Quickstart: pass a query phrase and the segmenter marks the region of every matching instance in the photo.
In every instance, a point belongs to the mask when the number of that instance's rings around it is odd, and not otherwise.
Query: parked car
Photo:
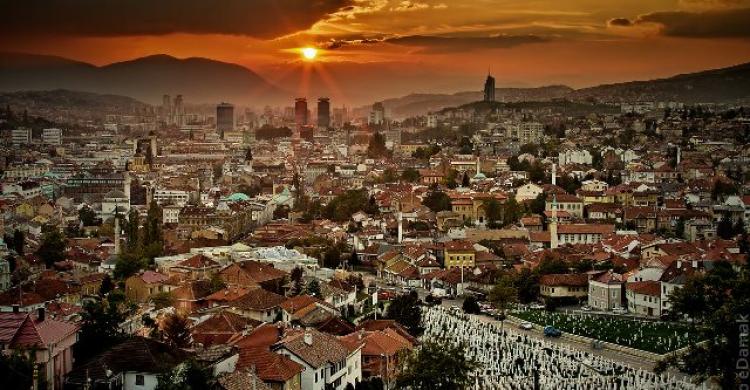
[[[543,332],[544,336],[547,337],[559,337],[562,335],[562,331],[552,326],[548,325],[544,327]]]
[[[527,321],[524,321],[519,324],[519,328],[525,330],[529,330],[533,329],[533,325],[532,323]]]
[[[430,294],[425,297],[425,302],[428,306],[432,306],[441,305],[442,303],[442,298],[431,294]]]
[[[587,305],[583,305],[581,308],[582,311],[591,311],[592,309],[591,307]]]
[[[531,309],[538,310],[546,308],[544,307],[546,306],[542,304],[537,302],[534,302],[529,305],[530,310]]]
[[[628,311],[626,308],[622,307],[616,307],[612,309],[612,311],[614,314],[623,315],[628,313]]]

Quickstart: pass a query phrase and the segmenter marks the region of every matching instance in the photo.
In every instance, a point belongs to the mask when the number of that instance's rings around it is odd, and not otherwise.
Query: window
[[[135,378],[135,384],[138,386],[144,386],[145,384],[145,379],[144,375],[137,374]]]

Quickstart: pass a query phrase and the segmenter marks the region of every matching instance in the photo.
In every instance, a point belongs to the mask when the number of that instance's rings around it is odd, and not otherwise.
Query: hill
[[[17,112],[25,110],[31,115],[35,115],[62,122],[80,120],[101,120],[109,114],[147,115],[150,110],[151,106],[147,104],[126,96],[97,94],[88,92],[74,91],[60,89],[48,91],[31,91],[9,92],[0,93],[0,105],[4,110],[6,106]]]
[[[106,94],[122,95],[158,105],[163,94],[181,94],[193,103],[215,103],[221,101],[229,101],[240,104],[251,104],[260,97],[273,101],[280,98],[281,91],[251,70],[242,66],[203,58],[192,58],[180,59],[165,55],[155,55],[98,67],[90,64],[58,57],[13,53],[0,53],[0,91],[43,90],[63,89]]]

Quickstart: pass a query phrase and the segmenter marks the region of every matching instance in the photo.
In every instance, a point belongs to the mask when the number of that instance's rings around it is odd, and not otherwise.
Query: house
[[[588,280],[589,276],[586,274],[548,274],[541,277],[539,281],[540,291],[541,298],[546,301],[552,299],[571,299],[578,300],[587,296],[588,292]]]
[[[553,205],[556,201],[558,211],[565,211],[575,218],[583,218],[584,201],[575,195],[565,194],[556,194],[554,195],[549,195],[545,203],[545,211],[550,211],[553,209]]]
[[[458,240],[446,242],[444,248],[444,264],[445,268],[467,267],[472,268],[475,264],[476,251],[472,243],[468,241]]]
[[[133,337],[111,348],[70,372],[65,381],[66,388],[82,389],[91,388],[101,388],[129,390],[152,390],[157,387],[160,374],[171,370],[185,361],[188,357],[187,353],[152,339],[140,337]]]
[[[174,299],[174,306],[176,310],[182,313],[190,313],[203,308],[207,307],[206,297],[210,294],[211,289],[210,282],[206,280],[199,280],[195,281],[188,281],[173,289],[171,293]]]
[[[190,279],[208,279],[221,268],[220,264],[208,257],[202,254],[196,254],[170,267],[169,272],[169,276],[178,276],[181,280]]]
[[[287,273],[275,268],[270,264],[263,263],[256,261],[242,261],[230,265],[219,272],[219,274],[226,284],[231,286],[248,287],[260,287],[279,294],[283,293],[283,285],[286,283]]]
[[[315,297],[307,295],[299,295],[292,297],[281,303],[282,320],[286,323],[301,322],[306,325],[313,325],[307,318],[315,316],[324,321],[339,314],[335,307]]]
[[[558,239],[559,245],[572,244],[595,244],[600,242],[604,235],[614,233],[615,229],[614,225],[608,224],[562,224],[557,227]]]
[[[608,271],[595,276],[589,280],[588,301],[588,306],[594,309],[607,311],[617,307],[623,307],[624,289],[625,281],[623,275]]]
[[[288,357],[281,354],[275,353],[269,350],[268,346],[262,345],[258,346],[250,346],[241,348],[239,359],[237,363],[237,370],[248,370],[254,373],[264,386],[272,390],[302,390],[302,374],[306,368],[303,365],[294,361]],[[244,390],[254,389],[251,386],[240,388]]]
[[[402,356],[416,346],[413,340],[402,335],[394,329],[390,328],[380,330],[368,331],[362,329],[341,338],[341,341],[348,344],[353,348],[361,344],[362,348],[361,356],[362,378],[367,379],[373,377],[380,377],[387,383],[393,383],[398,375]]]
[[[206,316],[202,316],[190,329],[194,344],[199,344],[205,347],[216,345],[226,344],[233,337],[237,334],[253,329],[261,325],[261,322],[246,318],[226,310],[212,313]]]
[[[330,388],[337,390],[342,390],[349,384],[353,385],[362,380],[361,367],[361,345],[352,347],[344,343],[336,337],[311,329],[288,329],[277,343],[270,348],[275,352],[281,354],[302,365],[304,369],[302,376],[302,389],[319,390]]]
[[[68,322],[46,317],[45,308],[39,308],[35,314],[24,312],[8,312],[0,313],[0,353],[7,354],[15,351],[33,353],[34,360],[39,366],[38,371],[45,379],[47,383],[55,389],[62,388],[64,378],[73,368],[73,358],[72,349],[77,340],[78,325]]]
[[[661,316],[661,285],[659,281],[640,281],[638,282],[628,282],[626,286],[626,297],[628,304],[628,311],[634,314],[652,316]]]
[[[237,299],[228,303],[230,310],[247,318],[264,322],[274,322],[281,313],[280,304],[287,299],[283,296],[261,288],[256,288],[249,291]]]
[[[154,294],[162,292],[168,292],[171,290],[171,286],[166,283],[169,279],[167,275],[152,271],[149,270],[130,277],[125,281],[126,297],[133,302],[144,303]]]
[[[539,194],[543,193],[543,188],[536,184],[532,183],[528,183],[521,186],[516,190],[515,197],[516,201],[520,203],[526,201],[533,200],[538,197]]]

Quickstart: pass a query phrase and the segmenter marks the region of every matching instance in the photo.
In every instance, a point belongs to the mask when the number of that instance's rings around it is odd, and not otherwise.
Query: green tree
[[[114,289],[114,284],[109,274],[106,274],[103,279],[100,286],[99,291],[99,296],[102,297],[106,296],[109,293]]]
[[[178,314],[170,314],[164,321],[162,329],[164,341],[168,344],[176,348],[187,348],[191,343],[191,335],[189,329],[189,324],[187,318]]]
[[[290,274],[290,279],[293,283],[291,294],[295,296],[304,293],[304,281],[303,279],[304,271],[301,267],[297,266],[297,267],[293,268]]]
[[[421,177],[419,173],[416,169],[409,167],[404,170],[401,175],[401,180],[407,182],[415,183],[419,181]]]
[[[504,222],[503,213],[503,207],[496,199],[492,199],[486,202],[485,214],[487,222],[487,226],[492,229],[499,227]]]
[[[716,378],[721,388],[727,389],[738,388],[742,383],[747,384],[746,368],[741,367],[747,357],[742,353],[743,339],[747,340],[747,318],[750,311],[750,267],[746,263],[738,273],[727,262],[718,262],[715,267],[704,274],[693,274],[682,288],[676,289],[669,297],[672,304],[671,316],[675,318],[690,318],[701,337],[692,338],[687,352],[679,355],[673,355],[658,364],[656,369],[661,372],[671,365],[693,376],[698,381],[703,381],[709,378]],[[696,340],[702,340],[699,344]]]
[[[43,236],[42,243],[35,254],[45,263],[47,268],[51,268],[55,262],[63,261],[65,257],[64,252],[65,252],[66,244],[63,236],[57,228],[51,228]]]
[[[36,353],[33,351],[28,351],[17,349],[8,354],[0,354],[0,381],[6,389],[31,389],[33,384],[33,378],[35,361],[32,357]]]
[[[214,293],[223,289],[226,288],[226,284],[219,274],[218,273],[214,273],[211,277],[209,281],[209,292]]]
[[[386,168],[383,172],[382,176],[381,177],[381,181],[384,183],[389,183],[396,182],[397,180],[397,175],[395,171],[391,168]]]
[[[449,170],[444,179],[445,184],[449,189],[453,189],[457,187],[458,173],[456,170],[452,169],[450,170]]]
[[[309,295],[320,298],[322,298],[321,288],[319,283],[317,279],[313,278],[307,283],[306,290],[306,294]]]
[[[385,137],[377,131],[370,139],[367,150],[367,156],[371,158],[382,158],[387,157],[390,155],[389,151],[386,147],[385,142]]]
[[[127,244],[126,249],[131,252],[139,251],[141,247],[140,226],[140,216],[137,210],[133,208],[130,211],[128,215],[128,220],[125,226],[125,234],[127,238]]]
[[[329,246],[326,250],[323,256],[323,266],[325,267],[334,269],[339,267],[341,263],[341,250],[336,246]]]
[[[727,240],[731,239],[734,233],[733,229],[733,225],[731,220],[728,214],[724,214],[721,219],[717,226],[717,235],[721,238]]]
[[[466,356],[466,348],[462,345],[454,345],[448,342],[428,340],[410,354],[402,361],[396,383],[396,388],[416,390],[460,390],[468,388],[471,384],[471,373],[479,366],[476,362]]]
[[[528,268],[522,268],[515,277],[514,281],[514,285],[517,289],[519,302],[526,304],[537,300],[539,293],[539,275]]]
[[[532,213],[539,214],[543,214],[546,206],[546,194],[542,192],[533,200],[528,205],[529,209]]]
[[[393,299],[388,307],[386,318],[392,319],[401,324],[415,337],[421,335],[423,329],[421,325],[421,309],[417,292],[413,291],[408,294],[400,295]]]
[[[501,326],[504,322],[506,311],[510,308],[513,303],[517,302],[518,298],[518,290],[514,285],[512,279],[508,276],[502,276],[493,287],[489,295],[489,299],[493,304],[501,313]]]
[[[158,376],[156,390],[209,390],[217,388],[216,381],[210,368],[200,365],[195,359],[191,358],[186,361],[182,364],[169,371],[165,372]]]
[[[464,172],[463,176],[462,177],[462,187],[469,187],[470,185],[470,180],[467,172]]]
[[[476,298],[472,296],[469,296],[464,299],[462,306],[463,311],[468,314],[479,314],[480,312],[480,308]]]
[[[20,256],[24,256],[25,240],[25,235],[21,230],[15,229],[13,234],[12,245],[15,252]]]
[[[515,197],[510,197],[503,206],[502,219],[502,223],[506,226],[511,225],[517,223],[520,219],[522,215],[522,209],[515,199]]]
[[[175,301],[174,295],[170,292],[161,292],[151,295],[150,300],[154,305],[156,309],[161,309],[172,306],[174,305]]]
[[[124,340],[127,336],[120,328],[120,324],[125,321],[128,311],[121,311],[120,308],[123,297],[118,297],[117,294],[111,293],[107,299],[91,301],[84,304],[84,309],[81,315],[82,318],[78,341],[74,346],[75,357],[76,361],[83,362]]]
[[[123,280],[137,273],[146,266],[146,261],[138,257],[134,254],[128,253],[124,253],[119,256],[114,268],[113,275],[116,279]]]
[[[435,212],[444,211],[449,211],[452,209],[450,197],[446,193],[442,191],[431,191],[423,198],[422,204],[428,207],[431,211]]]
[[[96,225],[96,212],[87,205],[85,205],[78,210],[79,219],[84,226],[92,226]]]

